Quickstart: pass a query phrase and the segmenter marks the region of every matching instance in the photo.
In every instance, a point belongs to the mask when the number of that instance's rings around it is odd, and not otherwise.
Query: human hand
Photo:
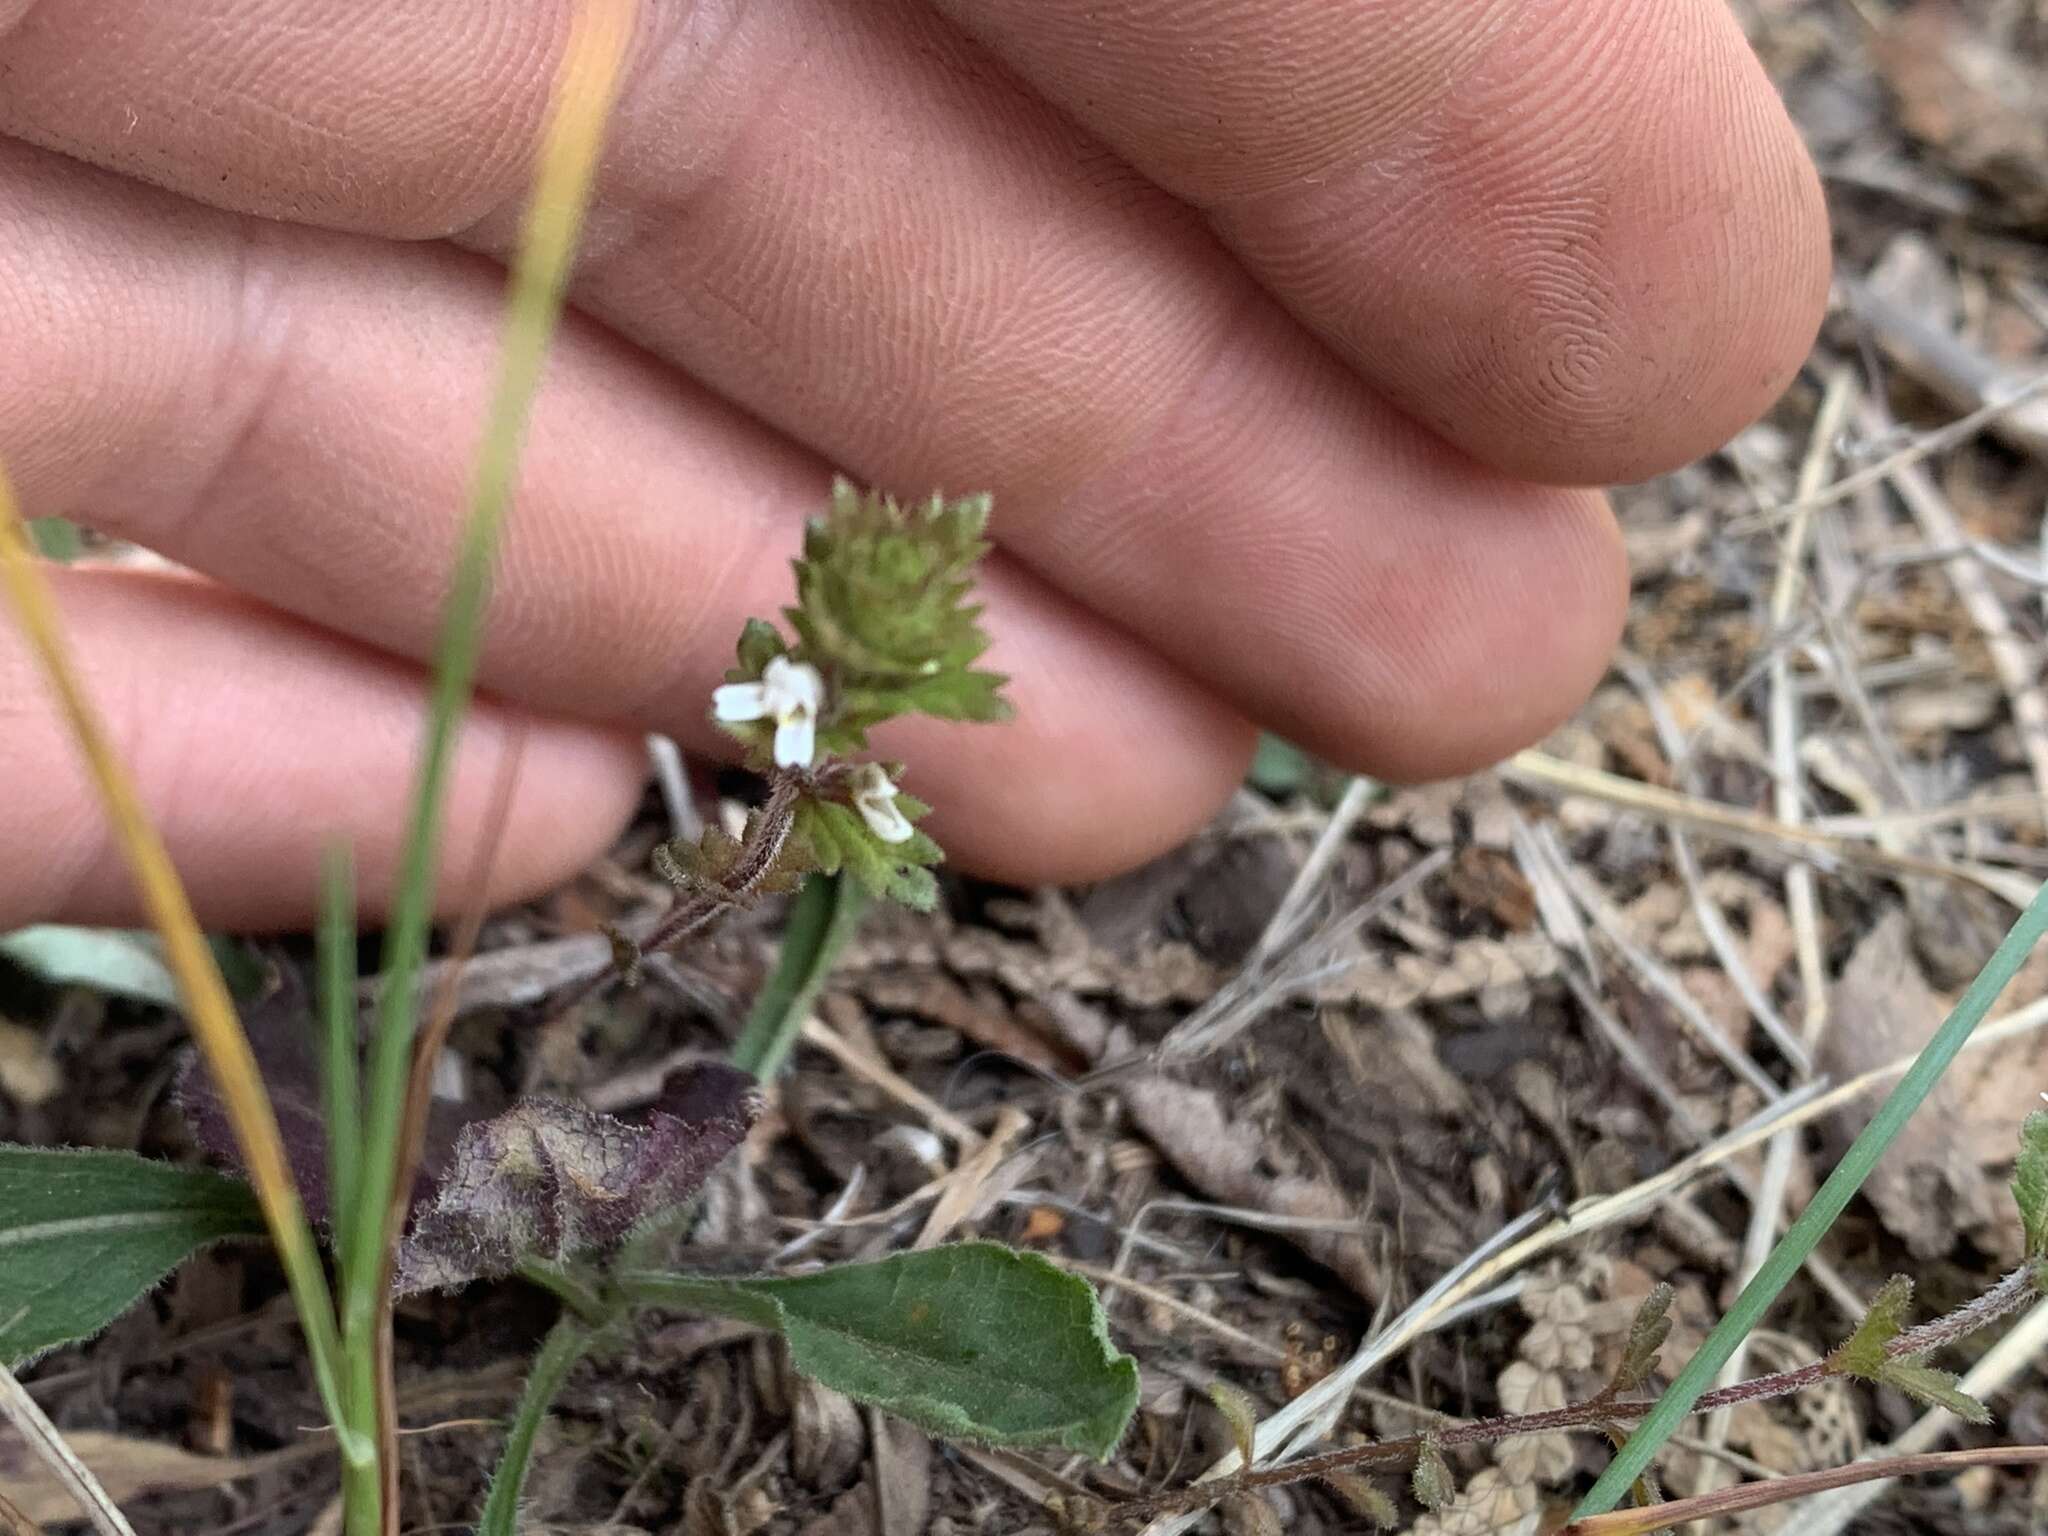
[[[1018,880],[1090,878],[1144,858],[1195,828],[1238,782],[1259,721],[1339,763],[1396,778],[1467,770],[1533,740],[1574,708],[1602,671],[1625,601],[1620,540],[1592,484],[1645,477],[1713,448],[1768,404],[1805,356],[1825,297],[1828,240],[1816,176],[1721,0],[783,0],[645,4],[573,298],[533,423],[448,827],[458,875],[514,723],[527,737],[495,895],[541,890],[599,852],[639,797],[643,728],[720,751],[705,710],[742,616],[778,606],[797,537],[836,469],[897,489],[995,492],[988,624],[1019,715],[1008,727],[917,725],[885,739],[959,864]],[[72,568],[55,573],[75,644],[204,915],[222,926],[279,926],[307,914],[321,845],[351,838],[373,898],[394,866],[432,642],[497,349],[503,273],[568,7],[495,0],[375,5],[0,1],[0,453],[32,515],[67,515],[165,554],[200,577]],[[0,625],[0,923],[129,916],[128,884],[19,639]]]

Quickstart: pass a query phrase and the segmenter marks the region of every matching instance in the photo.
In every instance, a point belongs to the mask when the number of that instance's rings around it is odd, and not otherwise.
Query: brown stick
[[[1609,1427],[1636,1420],[1655,1406],[1656,1398],[1619,1399],[1603,1394],[1586,1402],[1536,1414],[1500,1416],[1441,1427],[1426,1433],[1329,1452],[1271,1467],[1245,1469],[1224,1477],[1113,1504],[1105,1511],[1111,1522],[1126,1523],[1199,1510],[1231,1494],[1298,1482],[1338,1472],[1404,1468],[1412,1464],[1427,1441],[1443,1450],[1528,1435]],[[2031,1266],[2022,1266],[1958,1310],[1898,1335],[1886,1348],[1892,1358],[1912,1359],[1990,1325],[2027,1305],[2038,1295]],[[1822,1359],[1788,1371],[1753,1378],[1700,1396],[1694,1413],[1787,1396],[1841,1374]]]
[[[777,772],[769,797],[753,820],[724,888],[680,898],[645,939],[637,942],[634,953],[637,959],[657,952],[702,929],[714,919],[749,899],[780,857],[792,830],[796,803],[804,782],[797,774]],[[577,985],[554,1004],[553,1013],[556,1018],[588,1000],[622,972],[616,960]]]
[[[1981,1448],[1904,1456],[1752,1482],[1690,1498],[1578,1520],[1560,1529],[1557,1536],[1640,1536],[1697,1520],[1743,1512],[1859,1483],[1983,1466],[2020,1465],[2048,1463],[2048,1445]]]

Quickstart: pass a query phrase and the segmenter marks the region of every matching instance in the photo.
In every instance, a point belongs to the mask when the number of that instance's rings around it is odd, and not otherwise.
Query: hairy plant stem
[[[485,1505],[477,1527],[478,1536],[514,1536],[518,1526],[517,1511],[535,1439],[553,1401],[573,1367],[594,1344],[599,1334],[572,1313],[565,1312],[552,1328],[537,1352],[489,1489]]]
[[[1427,1442],[1444,1449],[1489,1443],[1527,1435],[1607,1428],[1642,1418],[1655,1406],[1656,1398],[1617,1399],[1609,1391],[1584,1402],[1534,1414],[1506,1415],[1442,1426],[1423,1433],[1338,1450],[1269,1467],[1243,1469],[1231,1475],[1108,1505],[1104,1514],[1111,1523],[1126,1524],[1200,1510],[1231,1494],[1303,1481],[1332,1473],[1403,1469],[1411,1466]],[[1892,1359],[1912,1359],[1949,1344],[2021,1310],[2041,1295],[2031,1264],[2011,1272],[1990,1289],[1954,1311],[1895,1337],[1886,1347]],[[1700,1396],[1694,1407],[1695,1414],[1787,1396],[1844,1373],[1822,1359],[1790,1370],[1752,1378]]]
[[[521,1278],[556,1295],[573,1314],[592,1327],[603,1327],[619,1319],[625,1309],[623,1303],[605,1295],[587,1281],[588,1271],[578,1271],[563,1264],[528,1256],[517,1263],[515,1271]]]
[[[801,774],[778,770],[773,779],[770,795],[749,824],[729,874],[719,888],[697,890],[679,897],[644,939],[631,942],[631,961],[635,963],[697,932],[722,915],[751,901],[784,849],[793,826],[796,803],[805,782]],[[628,969],[621,956],[557,1000],[553,1010],[558,1017],[585,1002]]]

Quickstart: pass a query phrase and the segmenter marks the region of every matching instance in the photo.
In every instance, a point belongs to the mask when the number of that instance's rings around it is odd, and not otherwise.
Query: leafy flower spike
[[[810,873],[846,873],[869,893],[926,908],[937,899],[937,885],[929,871],[944,855],[915,825],[929,808],[900,790],[901,765],[853,761],[875,726],[912,712],[960,722],[1007,719],[1002,675],[975,666],[990,645],[971,595],[991,505],[987,495],[948,500],[938,494],[911,506],[838,480],[826,514],[810,521],[794,570],[797,601],[782,611],[787,630],[761,618],[748,619],[739,638],[735,666],[712,695],[712,720],[747,747],[750,765],[770,778],[771,794],[738,840],[713,830],[697,843],[668,845],[658,863],[687,897],[649,946],[658,947],[722,910],[769,891],[794,889]]]

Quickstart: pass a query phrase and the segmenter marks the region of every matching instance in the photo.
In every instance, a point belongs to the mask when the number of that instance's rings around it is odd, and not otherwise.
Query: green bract
[[[984,494],[949,501],[937,493],[908,509],[886,494],[858,490],[842,478],[833,485],[829,511],[807,525],[803,554],[794,563],[798,601],[783,612],[798,641],[793,645],[766,620],[749,620],[738,643],[737,667],[726,675],[729,683],[759,682],[769,662],[782,655],[818,669],[828,693],[818,724],[817,743],[821,757],[863,750],[872,727],[902,714],[921,713],[949,720],[994,721],[1008,718],[1001,675],[973,667],[990,643],[978,622],[982,609],[970,600],[976,565],[990,547],[984,536],[992,500]],[[719,722],[764,759],[773,733],[772,722]]]

